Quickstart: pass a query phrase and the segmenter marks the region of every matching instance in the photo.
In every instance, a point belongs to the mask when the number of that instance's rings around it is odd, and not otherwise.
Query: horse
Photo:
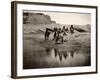
[[[46,28],[45,35],[45,40],[48,40],[51,32],[53,32],[53,30],[48,28]]]
[[[63,32],[60,27],[57,31],[55,38],[56,43],[58,43],[59,40],[61,44],[62,42],[63,44],[64,39],[63,41]]]

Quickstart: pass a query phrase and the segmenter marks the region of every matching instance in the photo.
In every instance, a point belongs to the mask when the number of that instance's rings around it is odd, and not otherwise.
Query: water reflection
[[[29,69],[34,68],[32,69],[37,68],[45,68],[60,67],[68,67],[83,66],[90,66],[90,53],[86,53],[86,51],[78,50],[77,51],[73,50],[65,50],[57,48],[45,48],[44,50],[32,51],[33,52],[29,54],[28,52],[24,54],[28,54],[26,55],[28,56],[24,55],[26,57],[22,58],[24,59],[23,62],[24,60],[23,64],[24,63],[23,67],[24,66],[23,68],[25,69]]]
[[[60,51],[57,49],[51,49],[54,50],[55,58],[58,56],[60,61],[62,61],[62,58],[67,59],[68,55],[67,51]]]
[[[74,55],[76,52],[72,50],[70,51],[64,50],[66,51],[59,51],[59,49],[51,49],[54,50],[55,58],[58,56],[60,61],[62,61],[62,58],[65,59],[69,58],[67,57],[74,58]],[[68,54],[69,54],[69,55],[68,56]]]

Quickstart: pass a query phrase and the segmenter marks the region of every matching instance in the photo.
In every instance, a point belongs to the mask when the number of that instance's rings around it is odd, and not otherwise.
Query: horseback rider
[[[51,40],[55,40],[57,35],[57,28],[54,28],[54,33],[53,37],[55,37]]]
[[[59,43],[57,42],[61,40],[62,44],[63,42],[63,40],[62,31],[60,27],[57,31],[57,34],[55,40],[56,38],[56,43]]]
[[[75,33],[74,32],[74,28],[73,25],[71,25],[70,30],[71,34]]]
[[[49,39],[50,31],[49,32],[48,28],[46,28],[45,35],[45,40],[48,40]]]

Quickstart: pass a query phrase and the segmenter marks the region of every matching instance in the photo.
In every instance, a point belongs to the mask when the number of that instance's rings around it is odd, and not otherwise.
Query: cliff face
[[[23,23],[26,24],[47,24],[56,23],[56,22],[51,20],[51,17],[42,13],[23,13]]]

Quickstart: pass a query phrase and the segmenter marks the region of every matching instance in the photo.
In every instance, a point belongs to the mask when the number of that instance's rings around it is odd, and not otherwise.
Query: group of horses
[[[64,25],[62,29],[60,28],[58,28],[54,27],[54,29],[46,28],[45,35],[45,40],[49,40],[49,37],[51,33],[55,33],[53,35],[53,39],[51,40],[55,40],[56,43],[60,43],[58,42],[62,43],[66,40],[64,40],[65,35],[66,37],[68,32],[69,33],[73,34],[74,32],[74,28],[72,24],[68,30],[68,26],[66,29]]]

